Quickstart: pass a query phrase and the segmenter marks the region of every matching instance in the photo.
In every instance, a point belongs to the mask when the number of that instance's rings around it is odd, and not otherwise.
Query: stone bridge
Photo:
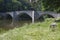
[[[51,16],[55,18],[60,17],[60,13],[53,12],[49,11],[43,11],[45,12],[41,11],[13,11],[15,12],[10,12],[0,13],[0,16],[4,16],[4,20],[5,18],[10,16],[11,17],[13,21],[15,21],[21,18],[19,17],[25,15],[28,17],[29,15],[29,19],[30,17],[32,19],[32,23],[34,23],[34,20],[36,20],[40,18],[41,16],[46,14]],[[25,16],[25,18],[26,18],[26,17]]]

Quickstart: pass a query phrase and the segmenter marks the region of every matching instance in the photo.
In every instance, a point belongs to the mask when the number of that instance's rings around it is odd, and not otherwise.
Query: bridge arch
[[[9,14],[6,14],[6,18],[7,20],[11,20],[12,18],[13,17]]]
[[[26,13],[21,13],[17,15],[19,21],[20,20],[32,20],[31,16]]]
[[[47,18],[55,18],[53,15],[49,14],[41,14],[38,19],[38,20],[43,21]]]
[[[48,18],[56,18],[51,14],[43,14],[40,16],[48,16]]]
[[[32,11],[16,11],[17,15],[22,14],[20,13],[24,13],[28,15],[32,18]]]
[[[5,19],[5,20],[7,24],[11,24],[12,23],[12,19],[13,19],[11,15],[10,14],[6,14]]]

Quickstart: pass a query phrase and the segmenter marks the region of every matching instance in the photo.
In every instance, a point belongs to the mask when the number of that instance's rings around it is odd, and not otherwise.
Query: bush
[[[54,22],[60,22],[60,18],[58,18],[54,20],[56,21]]]

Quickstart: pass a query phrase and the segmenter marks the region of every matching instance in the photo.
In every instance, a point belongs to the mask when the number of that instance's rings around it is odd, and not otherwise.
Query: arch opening
[[[11,24],[12,22],[12,16],[8,14],[6,14],[6,16],[5,20],[7,24]]]
[[[3,22],[4,16],[0,15],[0,24],[4,23]]]
[[[22,26],[27,23],[28,24],[30,24],[32,20],[32,19],[28,14],[24,13],[19,13],[21,14],[17,15],[18,19],[18,23],[17,21],[18,26]]]
[[[6,16],[7,21],[8,20],[12,20],[12,16],[8,14]]]
[[[0,27],[3,27],[4,23],[4,16],[2,15],[0,15]]]
[[[18,15],[18,20],[29,21],[27,20],[32,20],[32,19],[29,15],[25,13],[22,13]]]
[[[54,18],[52,15],[48,14],[43,14],[37,19],[42,22],[46,20],[44,19],[50,18]]]
[[[0,16],[0,20],[3,20],[3,16],[1,14]]]

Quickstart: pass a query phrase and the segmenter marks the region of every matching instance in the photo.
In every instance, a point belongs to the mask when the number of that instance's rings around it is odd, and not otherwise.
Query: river
[[[21,27],[25,25],[25,24],[29,24],[32,23],[31,20],[23,20],[15,22],[10,20],[0,20],[0,28],[10,29],[16,27]]]

